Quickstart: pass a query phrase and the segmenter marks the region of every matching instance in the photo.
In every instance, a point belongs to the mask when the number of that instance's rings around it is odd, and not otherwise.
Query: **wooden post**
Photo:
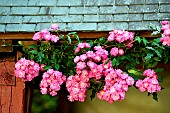
[[[15,58],[16,58],[15,54],[11,53],[12,54],[6,53],[7,54],[3,53],[3,56],[1,52],[0,65],[0,98],[0,113],[24,113],[24,101],[25,89],[25,85],[22,81],[21,79],[17,78],[14,77],[15,62]]]

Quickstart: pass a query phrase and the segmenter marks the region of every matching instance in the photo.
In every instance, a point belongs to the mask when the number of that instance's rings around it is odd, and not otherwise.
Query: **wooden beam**
[[[15,33],[0,33],[0,39],[4,39],[15,40],[31,40],[34,34],[35,33],[23,33],[19,32],[21,33],[17,33],[13,32]],[[103,31],[105,32],[77,32],[80,38],[89,38],[93,39],[94,38],[107,37],[109,36],[109,32]],[[137,33],[138,33],[139,36],[149,38],[154,38],[162,36],[159,34],[160,35],[151,36],[152,31],[151,33],[151,31],[131,31]],[[66,34],[70,32],[68,32],[59,32],[59,34]],[[54,34],[58,34],[56,33],[51,33]]]

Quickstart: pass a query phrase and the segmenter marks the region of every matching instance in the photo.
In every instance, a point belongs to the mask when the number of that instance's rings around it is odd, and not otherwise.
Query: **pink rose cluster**
[[[160,40],[164,46],[165,45],[170,46],[170,25],[168,21],[162,21],[162,25],[163,35],[164,35]]]
[[[120,43],[126,42],[126,45],[130,47],[134,46],[130,43],[133,41],[134,37],[134,33],[132,32],[130,32],[123,30],[114,29],[113,31],[109,32],[108,41],[110,42],[115,41],[119,43]]]
[[[72,102],[75,101],[77,101],[84,102],[86,97],[86,91],[87,89],[90,85],[88,76],[88,72],[84,70],[85,71],[83,71],[79,74],[73,76],[69,76],[66,82],[66,87],[68,91],[70,94],[69,96],[68,94],[68,100]]]
[[[56,43],[59,39],[59,37],[55,35],[52,35],[48,29],[45,29],[40,31],[36,33],[35,33],[32,39],[35,40],[44,40],[54,42]]]
[[[125,97],[125,92],[128,91],[128,87],[131,86],[133,86],[134,82],[134,79],[127,74],[123,73],[122,70],[118,69],[113,69],[111,68],[107,70],[105,74],[105,85],[103,90],[99,91],[99,93],[97,95],[98,98],[102,100],[106,100],[108,103],[112,103],[116,101],[120,101],[124,99]]]
[[[85,53],[87,54],[83,54],[79,56],[76,56],[74,59],[75,64],[76,62],[76,70],[78,74],[81,73],[82,70],[87,69],[89,72],[88,71],[89,75],[88,73],[89,78],[95,78],[96,80],[100,79],[103,74],[104,66],[105,61],[108,59],[108,51],[107,51],[100,46],[95,46],[94,48],[95,52],[93,51],[89,51]]]
[[[40,86],[41,92],[42,94],[46,94],[48,93],[53,96],[57,95],[57,91],[61,90],[60,89],[60,87],[63,83],[64,82],[66,81],[66,76],[62,75],[62,72],[56,71],[52,69],[48,69],[47,72],[44,72],[42,77],[44,78],[41,80]]]
[[[80,43],[78,44],[76,50],[75,48],[75,53],[81,52],[80,51],[81,49],[86,48],[90,48],[91,47],[89,43],[85,42]]]
[[[39,75],[39,73],[40,67],[38,63],[36,63],[32,60],[28,60],[24,58],[21,58],[15,65],[15,69],[14,74],[15,76],[20,78],[24,81],[30,81],[35,77]]]
[[[136,83],[136,87],[139,88],[140,91],[143,92],[148,91],[150,93],[156,92],[161,90],[161,86],[159,84],[158,79],[158,75],[157,77],[156,72],[153,71],[155,70],[147,69],[149,70],[146,70],[142,73],[144,74],[142,75],[147,77],[143,79],[145,80],[138,80]]]
[[[115,47],[111,49],[110,54],[115,57],[119,55],[121,56],[124,55],[124,50],[120,48],[120,49],[116,47]]]
[[[68,97],[70,101],[72,101],[77,100],[83,102],[85,99],[86,95],[86,90],[89,86],[89,80],[92,79],[96,80],[97,83],[102,77],[105,77],[105,84],[104,89],[99,92],[98,94],[98,98],[104,100],[109,101],[107,102],[111,103],[118,100],[123,100],[125,97],[125,93],[128,89],[128,87],[133,85],[134,83],[134,79],[126,74],[122,74],[124,73],[119,69],[116,69],[118,70],[112,68],[112,64],[110,60],[109,60],[107,64],[106,62],[108,59],[108,51],[107,51],[100,46],[95,46],[94,49],[96,51],[89,51],[85,53],[87,54],[83,54],[74,58],[74,62],[76,63],[76,70],[77,74],[74,76],[69,77],[66,83],[66,86],[70,94]]]
[[[88,88],[90,85],[89,79],[92,78],[96,78],[94,79],[99,80],[102,76],[103,75],[102,73],[104,69],[104,63],[105,61],[108,57],[108,52],[105,50],[100,46],[95,46],[94,48],[95,52],[91,51],[86,52],[86,54],[83,54],[74,58],[74,62],[76,63],[76,72],[77,74],[73,76],[69,76],[66,82],[66,86],[68,91],[70,94],[68,97],[69,100],[73,102],[74,100],[82,102],[85,101],[87,87]],[[87,46],[83,46],[88,43],[83,43],[82,46],[79,45],[77,46],[83,48]],[[103,64],[98,65],[97,63],[99,63],[102,59]],[[111,67],[111,64],[110,65]]]

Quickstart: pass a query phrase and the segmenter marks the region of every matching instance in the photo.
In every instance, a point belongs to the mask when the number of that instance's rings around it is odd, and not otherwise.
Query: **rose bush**
[[[92,90],[91,99],[95,97],[96,94],[100,100],[105,100],[110,103],[123,100],[125,98],[125,94],[128,90],[129,87],[134,87],[138,89],[142,92],[148,91],[148,95],[152,94],[154,99],[158,100],[157,96],[157,92],[161,91],[162,87],[160,86],[160,82],[162,82],[162,77],[158,73],[163,71],[163,68],[156,68],[158,62],[164,62],[165,64],[169,61],[170,57],[170,26],[168,21],[162,21],[162,30],[163,32],[161,37],[148,41],[146,38],[138,36],[132,32],[130,32],[123,30],[114,29],[113,31],[109,32],[109,36],[106,38],[103,37],[98,39],[92,40],[80,40],[76,32],[72,32],[65,35],[59,34],[58,31],[59,27],[58,24],[52,24],[50,29],[45,29],[35,33],[32,39],[37,41],[37,45],[30,45],[28,48],[23,45],[22,52],[22,57],[15,65],[15,76],[20,78],[24,81],[32,81],[36,80],[37,76],[40,77],[40,90],[42,94],[49,94],[55,96],[60,89],[62,84],[66,81],[66,89],[69,91],[68,100],[72,102],[77,101],[84,102],[86,97],[86,90]],[[153,34],[161,33],[161,27],[152,28],[154,30]],[[57,35],[53,35],[55,31]]]

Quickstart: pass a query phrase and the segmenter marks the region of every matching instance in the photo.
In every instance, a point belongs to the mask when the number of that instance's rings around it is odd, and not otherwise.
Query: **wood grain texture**
[[[16,80],[13,75],[15,67],[14,68],[15,62],[15,56],[8,54],[6,55],[1,55],[0,60],[1,61],[0,66],[0,73],[4,78],[5,79],[0,78],[0,80],[3,85],[1,83],[0,87],[0,113],[27,113],[23,111],[26,110],[23,108],[26,106],[25,103],[25,84],[20,78],[16,78]],[[5,81],[5,80],[9,81],[12,79],[10,78],[14,78],[11,80],[14,81],[15,84],[12,84],[12,85]],[[7,77],[9,76],[5,74],[8,73],[13,77]],[[19,58],[17,57],[21,54],[18,52],[16,57]]]
[[[25,101],[24,97],[25,99],[25,84],[20,78],[16,78],[16,86],[10,86],[12,87],[11,94],[11,101],[10,110],[9,108],[10,113],[24,113]]]
[[[1,67],[0,72],[0,86],[3,85],[15,85],[14,68],[15,70],[15,60],[14,62],[15,58],[14,56],[8,57],[8,58],[4,56],[3,58],[1,55],[0,65],[0,69]]]
[[[35,33],[0,33],[0,39],[4,39],[15,40],[31,40],[34,34]],[[80,38],[86,38],[84,39],[88,38],[92,38],[90,39],[105,37],[107,38],[109,34],[110,33],[107,31],[102,32],[77,32],[77,34],[78,34]],[[136,33],[140,36],[142,37],[151,38],[159,37],[162,35],[158,34],[160,35],[151,36],[152,31],[151,33],[151,31],[131,31],[135,33]],[[70,32],[68,32],[59,32],[59,34],[66,34]],[[56,33],[51,33],[54,34],[58,34]]]
[[[9,109],[10,111],[10,109],[12,97],[11,99],[11,93],[12,87],[10,86],[0,86],[2,87],[1,94],[1,98],[2,96],[1,100],[1,104],[2,110],[1,109],[2,113],[10,113]]]

